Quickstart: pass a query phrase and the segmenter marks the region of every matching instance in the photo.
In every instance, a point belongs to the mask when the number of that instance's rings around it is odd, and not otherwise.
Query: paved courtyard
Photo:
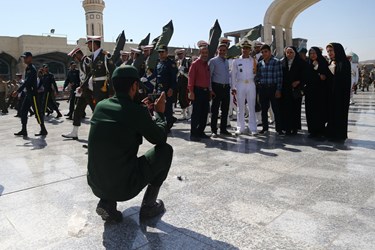
[[[189,122],[178,122],[167,140],[174,148],[174,157],[170,174],[160,192],[160,198],[164,201],[167,211],[162,217],[140,224],[138,215],[143,192],[133,200],[119,203],[118,207],[123,214],[124,220],[119,224],[105,224],[95,212],[98,200],[92,193],[86,182],[87,154],[82,145],[86,143],[89,129],[89,119],[85,120],[80,130],[80,141],[65,140],[60,135],[71,131],[72,123],[64,118],[57,119],[48,116],[46,124],[49,134],[45,139],[33,136],[39,129],[34,117],[30,118],[28,127],[29,137],[24,139],[12,135],[20,129],[20,120],[14,117],[15,111],[11,110],[9,115],[0,116],[0,249],[253,249],[375,249],[375,92],[360,92],[355,97],[356,104],[350,107],[349,124],[349,139],[343,144],[307,139],[305,122],[302,131],[298,136],[280,137],[273,132],[266,136],[245,136],[213,139],[196,142],[189,142]],[[68,104],[62,100],[61,107],[63,114],[67,112]],[[145,141],[140,151],[145,152],[151,145]]]

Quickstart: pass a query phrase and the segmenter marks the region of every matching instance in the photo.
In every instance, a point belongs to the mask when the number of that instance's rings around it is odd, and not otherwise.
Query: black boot
[[[154,186],[150,184],[148,186],[144,195],[140,211],[140,217],[145,218],[151,218],[161,214],[166,211],[165,210],[165,209],[163,201],[159,199],[156,199],[158,195],[160,187],[161,186]]]
[[[37,134],[34,135],[36,136],[46,136],[48,133],[46,129],[44,124],[40,124],[41,129],[39,133]]]
[[[108,221],[110,221],[121,222],[123,218],[121,212],[117,210],[117,202],[115,201],[110,201],[102,199],[100,199],[96,209],[97,214],[101,216],[103,220]]]
[[[57,112],[57,114],[56,118],[58,118],[62,117],[62,115],[60,111],[59,110],[55,111]]]
[[[26,124],[22,124],[22,130],[17,133],[14,133],[14,135],[18,136],[22,136],[27,137],[27,133]]]

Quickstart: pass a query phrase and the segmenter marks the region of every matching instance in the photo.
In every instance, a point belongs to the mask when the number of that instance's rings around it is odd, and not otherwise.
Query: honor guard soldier
[[[79,64],[80,80],[80,86],[75,90],[75,95],[78,100],[75,108],[73,114],[73,128],[72,132],[68,134],[62,135],[62,137],[71,139],[76,140],[78,139],[78,130],[81,124],[81,120],[84,116],[87,105],[89,105],[92,111],[93,111],[95,107],[93,99],[93,92],[89,88],[88,83],[86,79],[90,70],[91,58],[84,55],[82,51],[79,47],[77,47],[67,54],[71,57]]]
[[[94,106],[101,101],[113,95],[114,93],[113,86],[111,80],[111,76],[115,67],[115,66],[108,51],[104,51],[101,47],[101,36],[88,36],[86,43],[89,49],[93,54],[84,60],[88,67],[88,71],[85,79],[83,83],[83,88],[87,88],[91,91],[92,95],[92,101]],[[73,125],[74,125],[73,131],[69,134],[61,136],[66,138],[70,138],[76,140],[78,139],[78,128],[80,125],[80,119],[82,118],[84,110],[80,116],[74,117]]]
[[[159,45],[158,49],[159,57],[159,61],[156,68],[156,88],[158,93],[165,92],[166,94],[166,107],[165,114],[167,122],[168,133],[172,127],[174,123],[177,119],[173,115],[173,92],[177,86],[177,67],[175,62],[168,58],[168,49],[166,45]]]
[[[89,49],[93,53],[90,57],[89,71],[84,84],[87,82],[89,89],[92,90],[94,103],[96,104],[102,100],[107,98],[113,95],[114,93],[113,87],[111,81],[111,76],[115,68],[115,66],[111,58],[111,54],[101,48],[101,36],[88,36],[86,43]]]
[[[20,56],[23,57],[24,62],[27,66],[25,70],[25,80],[23,85],[21,85],[19,89],[15,92],[13,94],[14,97],[21,93],[26,88],[26,94],[21,107],[21,116],[22,130],[14,135],[27,137],[27,127],[28,113],[31,106],[34,111],[37,121],[40,126],[40,132],[35,136],[43,136],[48,134],[44,124],[44,116],[38,103],[37,96],[37,71],[35,67],[32,63],[33,56],[31,52],[24,52],[24,54]]]
[[[116,65],[117,67],[123,64],[126,65],[129,60],[130,56],[130,52],[129,52],[122,50],[121,49],[120,54],[121,55],[119,63]]]
[[[73,60],[70,64],[70,69],[69,71],[63,87],[64,91],[69,85],[70,90],[69,101],[69,112],[64,115],[69,117],[67,119],[73,120],[73,115],[75,104],[76,89],[80,86],[80,71],[76,68],[76,64]]]
[[[49,72],[49,69],[47,64],[43,64],[43,74],[40,80],[42,85],[44,89],[44,94],[42,104],[43,114],[45,114],[47,110],[47,106],[50,110],[53,110],[50,112],[56,111],[57,113],[56,119],[62,117],[62,114],[60,112],[56,103],[55,97],[58,93],[58,88],[53,74]]]
[[[171,165],[173,154],[173,149],[167,142],[166,123],[164,118],[165,100],[165,92],[152,104],[149,99],[147,104],[154,105],[154,120],[151,116],[147,108],[136,101],[139,88],[139,73],[134,66],[124,65],[116,68],[112,76],[113,83],[116,93],[113,97],[98,103],[91,120],[88,142],[88,164],[87,181],[93,192],[100,200],[95,211],[106,221],[120,222],[123,218],[122,213],[117,210],[117,201],[127,201],[138,195],[143,188],[147,186],[140,209],[140,220],[157,216],[165,211],[163,202],[157,198],[160,188],[167,176]],[[138,153],[139,145],[142,144],[143,137],[155,146],[139,157]]]

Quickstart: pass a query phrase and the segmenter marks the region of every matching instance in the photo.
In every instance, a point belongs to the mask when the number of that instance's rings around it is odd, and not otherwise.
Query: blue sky
[[[245,29],[263,23],[264,14],[273,0],[202,1],[183,1],[169,0],[153,1],[147,0],[141,1],[107,0],[104,12],[104,35],[106,41],[113,41],[121,31],[125,30],[126,37],[138,42],[150,32],[152,39],[160,34],[162,28],[169,20],[173,20],[175,30],[170,44],[176,46],[193,47],[197,41],[202,39],[207,40],[209,29],[217,18],[224,32]],[[325,47],[326,44],[333,41],[342,43],[348,52],[353,51],[358,54],[361,60],[375,59],[375,38],[373,13],[375,9],[375,0],[322,0],[299,15],[295,21],[293,29],[293,37],[308,38],[308,47],[315,46]],[[42,0],[25,1],[17,0],[2,1],[2,5],[0,36],[19,36],[23,34],[36,35],[47,33],[54,27],[56,34],[66,35],[69,42],[73,42],[80,38],[85,36],[85,19],[81,1],[75,0],[52,1]]]

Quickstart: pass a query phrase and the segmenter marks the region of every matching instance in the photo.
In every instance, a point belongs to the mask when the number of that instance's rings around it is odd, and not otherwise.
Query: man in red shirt
[[[210,137],[203,132],[205,128],[207,123],[207,118],[209,110],[209,103],[212,93],[210,85],[210,75],[208,63],[208,43],[204,41],[199,41],[198,44],[200,57],[197,60],[193,62],[190,68],[188,76],[188,80],[189,98],[192,102],[193,109],[191,119],[191,131],[190,140],[195,141],[200,141],[200,139],[209,139]]]

